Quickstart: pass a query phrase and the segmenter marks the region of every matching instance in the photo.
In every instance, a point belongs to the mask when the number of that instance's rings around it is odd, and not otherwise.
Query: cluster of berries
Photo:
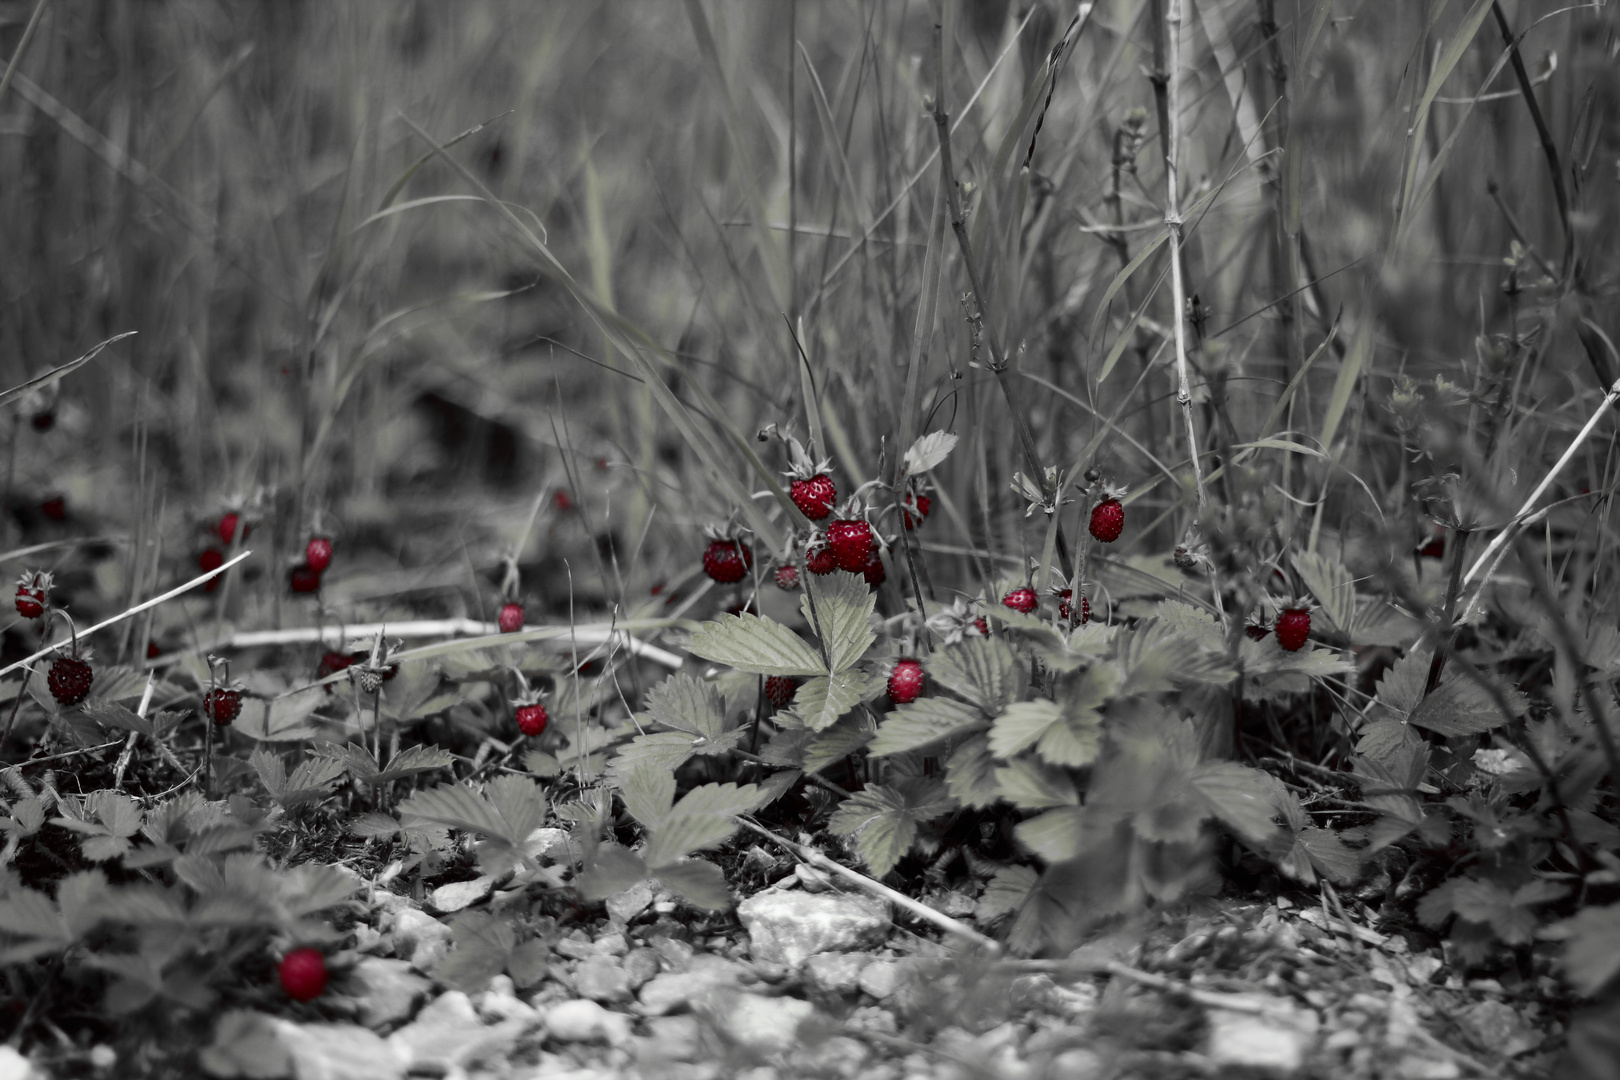
[[[94,675],[87,650],[81,651],[75,637],[69,652],[54,659],[47,672],[47,685],[54,699],[65,708],[77,705],[86,699],[92,686]],[[45,618],[52,610],[50,596],[53,585],[53,575],[47,571],[25,571],[19,577],[14,602],[17,611],[24,619],[37,620]]]

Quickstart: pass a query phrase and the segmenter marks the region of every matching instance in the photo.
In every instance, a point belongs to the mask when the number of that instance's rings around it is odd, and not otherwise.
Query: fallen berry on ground
[[[278,968],[279,982],[288,996],[299,1002],[311,1001],[322,993],[327,983],[327,972],[323,954],[315,948],[299,948],[288,952],[282,959]]]
[[[924,686],[925,678],[922,666],[918,660],[906,658],[898,660],[891,671],[887,683],[888,698],[895,704],[906,704],[915,701],[921,694]]]
[[[156,659],[162,655],[161,650],[155,641],[149,641],[146,650],[146,658],[149,660]]]
[[[498,626],[501,633],[515,633],[522,629],[524,622],[524,608],[519,604],[512,601],[503,605],[498,614]]]
[[[558,489],[553,496],[553,501],[555,509],[560,513],[565,513],[572,509],[573,504],[570,495],[566,490]]]

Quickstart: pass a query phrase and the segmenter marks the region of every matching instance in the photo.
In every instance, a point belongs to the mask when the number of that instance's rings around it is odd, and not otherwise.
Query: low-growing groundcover
[[[0,554],[18,576],[0,658],[1,1073],[128,1076],[1003,1076],[1620,1076],[1620,621],[1612,514],[1620,369],[1620,25],[1613,5],[1236,0],[653,5],[58,3],[0,8],[0,363],[8,446]]]

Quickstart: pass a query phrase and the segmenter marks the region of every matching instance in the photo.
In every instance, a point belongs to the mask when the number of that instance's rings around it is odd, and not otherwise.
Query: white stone
[[[754,958],[770,963],[779,963],[796,971],[810,956],[823,951],[849,951],[877,943],[886,936],[891,925],[886,906],[863,897],[832,893],[814,894],[795,890],[760,893],[738,904],[738,917],[748,930]]]
[[[1274,1000],[1266,1011],[1259,1014],[1215,1008],[1208,1013],[1210,1059],[1218,1065],[1236,1065],[1287,1072],[1299,1069],[1316,1037],[1319,1022],[1316,1014],[1280,998]]]
[[[483,1025],[468,996],[460,991],[449,991],[424,1007],[415,1020],[389,1037],[389,1044],[413,1069],[424,1066],[445,1069],[463,1068],[474,1062],[504,1057],[533,1022],[521,1019],[508,1020],[492,1026]]]
[[[737,987],[751,980],[749,971],[736,962],[710,955],[694,956],[687,970],[659,974],[642,986],[638,995],[643,1015],[659,1016],[685,1008],[695,1008],[707,1002],[719,992]]]
[[[858,977],[859,988],[865,993],[878,1000],[886,999],[893,993],[899,982],[901,972],[898,963],[892,960],[878,959],[869,963],[862,968]]]
[[[40,1075],[34,1071],[28,1059],[11,1046],[0,1045],[0,1080],[31,1080]]]
[[[449,950],[452,937],[450,928],[422,910],[406,906],[395,913],[392,920],[391,931],[396,953],[419,970],[426,971],[435,966]]]
[[[298,1024],[283,1020],[272,1020],[277,1039],[291,1057],[298,1080],[390,1080],[404,1077],[409,1063],[391,1044],[364,1027],[350,1024]]]
[[[432,989],[432,984],[426,979],[412,972],[411,965],[405,961],[364,956],[345,977],[343,989],[357,999],[360,1021],[368,1027],[381,1027],[401,1022],[409,1017],[417,1002]]]
[[[580,962],[573,975],[574,991],[581,996],[601,1002],[614,1002],[626,1000],[630,997],[630,980],[624,968],[612,957],[594,957]]]
[[[567,1042],[579,1042],[603,1040],[617,1047],[630,1039],[630,1018],[626,1015],[609,1011],[594,1001],[582,999],[576,999],[553,1005],[544,1012],[543,1017],[547,1032],[556,1039]]]
[[[766,997],[755,994],[735,994],[716,1002],[707,1010],[713,1022],[738,1043],[757,1052],[767,1054],[785,1051],[797,1043],[798,1025],[817,1011],[809,1002],[793,997]]]
[[[654,889],[651,879],[644,879],[627,889],[606,898],[605,904],[610,917],[622,923],[628,923],[652,905],[654,900]]]
[[[473,904],[486,898],[493,892],[495,878],[485,875],[470,881],[458,882],[443,885],[433,890],[428,899],[428,906],[442,914],[447,914],[462,911]]]
[[[810,957],[805,964],[804,973],[806,982],[812,989],[829,996],[851,995],[859,988],[861,972],[873,959],[865,953],[823,952]]]

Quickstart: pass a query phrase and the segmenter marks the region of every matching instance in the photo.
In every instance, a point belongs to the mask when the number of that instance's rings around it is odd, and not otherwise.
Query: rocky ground
[[[330,989],[310,1005],[221,1014],[198,1061],[214,1077],[380,1080],[410,1076],[567,1080],[827,1077],[869,1080],[1279,1076],[1437,1080],[1456,1077],[1545,1075],[1555,1058],[1557,1025],[1536,1004],[1538,988],[1451,976],[1440,954],[1358,924],[1355,916],[1289,901],[1198,900],[1145,926],[1097,940],[1062,960],[1001,960],[958,954],[935,934],[863,894],[843,891],[811,867],[799,866],[725,915],[701,917],[646,882],[609,899],[594,919],[559,927],[526,952],[492,928],[493,946],[468,962],[489,966],[473,994],[444,988],[447,956],[466,949],[466,914],[520,905],[488,878],[442,886],[418,903],[380,887],[371,889],[347,948],[332,957]],[[104,1076],[135,1066],[104,1049],[88,1063],[0,1059],[0,1080],[93,1066]]]

